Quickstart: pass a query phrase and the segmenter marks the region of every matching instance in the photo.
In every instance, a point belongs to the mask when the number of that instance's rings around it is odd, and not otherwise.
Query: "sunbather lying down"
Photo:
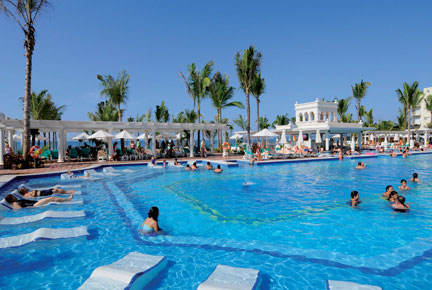
[[[29,189],[24,186],[20,186],[18,189],[18,192],[24,197],[28,197],[26,198],[32,197],[47,196],[55,194],[73,194],[75,190],[71,190],[67,191],[60,188],[55,187],[51,189],[41,190],[34,190],[30,191]]]
[[[9,203],[14,209],[19,209],[27,207],[37,207],[45,205],[51,202],[65,202],[69,201],[73,199],[74,194],[72,192],[68,198],[52,197],[41,199],[37,201],[33,200],[20,199],[20,200],[16,197],[14,195],[10,194],[5,197],[5,201]]]

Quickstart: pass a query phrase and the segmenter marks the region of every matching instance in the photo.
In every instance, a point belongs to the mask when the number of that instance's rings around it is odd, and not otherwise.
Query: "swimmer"
[[[398,197],[398,193],[396,191],[392,191],[389,195],[387,199],[388,201],[392,202],[396,202],[396,201]]]
[[[405,212],[405,211],[410,209],[410,206],[407,204],[405,204],[405,198],[402,196],[398,196],[398,197],[395,202],[392,206],[393,209],[397,211],[401,211]]]
[[[153,206],[148,212],[148,216],[141,226],[142,228],[142,232],[147,233],[147,234],[153,232],[153,231],[157,233],[162,230],[158,225],[158,221],[159,211],[158,207]]]
[[[188,163],[185,168],[186,171],[190,171],[191,169],[190,165]]]
[[[163,160],[163,168],[166,168],[167,167],[167,163],[166,160]]]
[[[358,162],[358,165],[354,168],[359,169],[364,169],[366,166],[367,165],[362,162]]]
[[[420,183],[421,182],[419,178],[418,179],[418,174],[417,173],[413,173],[413,177],[409,180],[412,182],[415,182]]]
[[[407,191],[405,190],[410,190],[410,187],[407,186],[407,181],[404,179],[402,179],[401,182],[401,186],[399,186],[399,190],[402,190]]]
[[[391,151],[389,155],[391,157],[397,157],[397,153],[392,150]]]
[[[151,161],[152,165],[156,165],[156,159],[153,155],[151,158]]]
[[[394,191],[393,186],[389,185],[387,186],[386,187],[386,193],[385,191],[382,195],[383,197],[387,197],[388,198],[391,192]]]
[[[343,155],[342,151],[339,151],[338,156],[339,160],[343,160]]]
[[[177,158],[175,158],[174,163],[175,166],[180,165],[181,165],[177,160]]]
[[[18,189],[18,191],[22,196],[27,198],[53,195],[54,194],[73,194],[74,192],[74,190],[70,190],[68,191],[55,187],[51,189],[43,190],[37,190],[29,191],[29,189],[24,186],[20,186]]]
[[[351,194],[351,198],[350,202],[352,207],[357,207],[360,202],[359,197],[359,193],[356,191],[352,191]]]
[[[191,168],[193,170],[199,169],[199,167],[198,167],[196,162],[194,162]]]
[[[217,168],[213,171],[216,173],[222,173],[223,170],[221,169],[220,165],[217,165]]]
[[[14,209],[19,209],[27,207],[37,207],[45,205],[51,202],[66,202],[71,201],[74,195],[72,192],[68,198],[52,197],[48,197],[37,201],[33,200],[29,200],[23,199],[19,200],[18,198],[11,194],[10,194],[5,197],[5,201],[9,203]]]
[[[402,157],[405,158],[407,158],[407,154],[406,151],[403,151]]]
[[[213,166],[209,163],[211,162],[207,162],[206,167],[205,165],[205,169],[210,170],[214,169],[213,168]]]

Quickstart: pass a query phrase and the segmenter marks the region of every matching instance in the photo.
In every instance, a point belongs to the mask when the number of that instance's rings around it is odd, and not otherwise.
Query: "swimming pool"
[[[407,159],[383,157],[337,161],[327,161],[226,168],[222,175],[203,170],[188,172],[174,168],[165,170],[136,166],[120,167],[133,171],[90,181],[73,181],[81,185],[83,205],[54,205],[53,210],[85,210],[87,217],[75,219],[48,219],[33,223],[13,226],[0,226],[0,236],[5,237],[31,232],[41,227],[64,228],[85,225],[92,231],[90,237],[34,242],[21,247],[0,250],[0,288],[17,289],[76,289],[87,279],[96,267],[114,262],[132,251],[168,257],[169,266],[148,289],[194,289],[209,276],[217,264],[259,269],[263,275],[262,289],[325,289],[326,280],[343,280],[380,286],[384,289],[432,289],[432,185],[428,182],[431,172],[432,155],[412,156]],[[412,186],[411,191],[403,194],[412,205],[411,213],[395,213],[380,196],[388,184],[398,187],[401,178],[408,178],[416,171],[424,183]],[[142,236],[137,232],[151,205],[160,208],[160,224],[170,235],[162,236]],[[61,179],[57,176],[24,179],[33,187],[59,184]],[[357,210],[346,205],[351,190],[358,190],[363,203]],[[28,215],[48,210],[46,207],[5,213],[8,217]],[[369,164],[365,170],[352,169],[359,160]],[[17,180],[7,186],[6,192],[15,188],[24,180]]]

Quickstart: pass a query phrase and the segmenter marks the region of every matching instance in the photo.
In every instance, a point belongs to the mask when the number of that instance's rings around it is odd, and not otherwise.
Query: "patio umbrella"
[[[395,134],[394,139],[395,141],[399,141],[399,134]]]
[[[280,144],[284,144],[288,143],[286,137],[286,130],[282,130],[282,132],[281,137],[279,142]]]
[[[176,139],[180,139],[184,136],[183,135],[182,133],[178,133],[177,135],[176,133]]]
[[[234,140],[237,140],[243,137],[241,135],[236,133],[237,134],[235,134],[228,139]]]
[[[254,134],[254,135],[251,136],[253,137],[278,137],[278,134],[275,133],[267,129],[264,129],[260,131],[259,132]]]
[[[147,138],[149,139],[151,139],[154,137],[148,134],[144,133],[140,135],[136,138],[139,139],[143,140]]]
[[[322,143],[321,135],[320,130],[316,130],[316,141],[314,141],[318,144]]]
[[[95,133],[89,136],[88,139],[101,139],[112,138],[115,137],[111,134],[105,131],[101,130],[100,130]]]
[[[116,135],[115,136],[116,139],[124,139],[131,140],[135,139],[135,137],[125,130],[123,131],[122,131]]]
[[[85,140],[89,138],[89,135],[84,132],[78,135],[73,137],[72,140]]]

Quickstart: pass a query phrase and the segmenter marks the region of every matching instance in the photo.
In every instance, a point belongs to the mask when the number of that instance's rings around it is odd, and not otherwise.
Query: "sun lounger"
[[[368,285],[364,285],[352,282],[345,281],[327,280],[326,287],[327,290],[382,290],[382,288],[377,286]]]
[[[83,236],[88,236],[87,227],[83,226],[82,227],[66,228],[40,228],[33,232],[10,237],[0,238],[0,249],[3,248],[18,247],[29,243],[34,241],[41,240],[48,240],[68,238],[73,238]]]
[[[224,290],[222,289],[231,290],[247,290],[258,289],[260,284],[260,271],[254,269],[246,268],[242,268],[232,267],[224,265],[218,265],[211,275],[210,275],[206,281],[199,285],[198,290]]]
[[[51,202],[42,206],[55,205],[59,204],[66,205],[82,205],[84,201],[80,200],[70,200],[72,201],[64,202]],[[2,199],[0,202],[0,210],[6,210],[8,209],[13,210],[13,208],[9,203],[4,200],[6,199]],[[32,208],[31,206],[30,208]]]
[[[18,217],[10,217],[4,218],[0,217],[0,225],[15,225],[20,224],[29,223],[42,220],[48,218],[72,218],[85,217],[85,212],[83,211],[46,211],[35,215],[31,215]]]
[[[136,252],[132,252],[112,264],[96,268],[91,275],[79,289],[82,290],[91,290],[107,289],[111,290],[122,289],[142,289],[154,279],[167,265],[167,259],[162,256],[152,256]]]

